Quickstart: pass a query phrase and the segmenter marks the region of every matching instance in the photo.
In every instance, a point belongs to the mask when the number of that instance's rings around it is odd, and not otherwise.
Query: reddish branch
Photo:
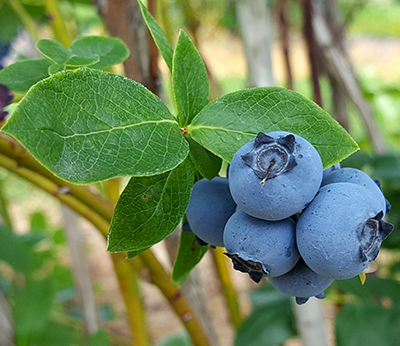
[[[287,0],[282,0],[277,2],[278,7],[279,27],[279,32],[280,40],[282,47],[284,57],[287,85],[288,88],[293,90],[294,88],[293,81],[293,77],[292,70],[290,62],[290,54],[289,50],[290,46],[289,42],[290,26],[288,17],[288,13]]]

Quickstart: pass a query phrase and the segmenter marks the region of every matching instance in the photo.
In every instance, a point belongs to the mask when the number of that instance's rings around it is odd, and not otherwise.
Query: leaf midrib
[[[40,129],[26,130],[29,131],[34,131],[36,132],[38,130],[43,132],[48,131],[53,133],[64,139],[67,139],[75,137],[95,135],[103,133],[107,133],[118,130],[124,130],[138,126],[146,125],[149,124],[170,123],[178,125],[176,121],[174,120],[162,119],[164,120],[143,121],[139,123],[132,124],[125,126],[111,127],[113,128],[108,129],[85,133],[75,133],[72,135],[63,135],[59,133],[53,129],[45,128]]]

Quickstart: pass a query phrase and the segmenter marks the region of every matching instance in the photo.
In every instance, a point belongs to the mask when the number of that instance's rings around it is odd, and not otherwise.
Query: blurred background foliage
[[[341,164],[361,169],[382,182],[382,189],[393,207],[386,219],[395,225],[395,231],[383,244],[383,249],[378,259],[379,271],[368,275],[365,285],[361,285],[358,278],[336,282],[328,290],[324,306],[329,312],[329,322],[336,327],[330,338],[331,343],[339,346],[362,345],[398,345],[398,331],[400,326],[400,70],[398,62],[400,55],[400,1],[340,0],[338,2],[353,60],[364,98],[368,100],[388,150],[379,154],[375,153],[369,136],[355,107],[348,101],[347,106],[350,132],[362,149]],[[0,227],[0,292],[8,302],[14,320],[15,345],[130,345],[130,339],[124,329],[126,325],[117,321],[125,318],[123,313],[115,313],[119,303],[113,298],[104,297],[104,282],[95,282],[93,287],[97,299],[97,316],[102,328],[90,336],[86,336],[81,305],[75,298],[75,282],[70,266],[68,247],[58,206],[52,198],[22,179],[0,168],[0,214],[3,221]],[[204,58],[210,73],[214,97],[246,87],[247,78],[239,27],[234,0],[158,0],[155,15],[170,40],[174,42],[180,27],[188,31]],[[235,336],[235,329],[218,334],[220,345],[240,345],[295,345],[297,332],[290,298],[280,295],[265,282],[257,288],[250,284],[240,291],[242,304],[247,303],[247,317]],[[47,8],[49,0],[0,0],[0,65],[4,66],[13,61],[35,56],[34,39],[53,37]],[[303,24],[303,10],[300,1],[290,0],[287,7],[290,26],[290,43],[294,76],[293,89],[310,98],[314,97],[309,68],[302,36]],[[60,0],[58,4],[68,31],[73,38],[90,35],[108,35],[106,26],[96,7],[88,0]],[[273,63],[277,85],[286,86],[277,30],[279,24],[276,12],[278,1],[269,0],[274,26]],[[156,333],[158,319],[149,317],[151,339],[158,345],[191,345],[187,335],[180,333],[164,338],[165,334]],[[323,109],[333,115],[332,87],[328,77],[321,75],[320,82]],[[161,95],[172,108],[170,82],[165,66],[160,62]],[[100,183],[96,188],[103,192],[104,186]],[[114,72],[124,73],[120,65]],[[239,280],[250,280],[245,276],[240,276]],[[7,107],[11,113],[15,104]]]

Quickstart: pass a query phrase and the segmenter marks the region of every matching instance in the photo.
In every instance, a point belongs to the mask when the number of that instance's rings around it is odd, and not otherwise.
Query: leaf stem
[[[12,8],[24,25],[27,30],[31,34],[35,41],[39,40],[40,36],[39,35],[38,30],[34,21],[30,15],[21,4],[18,0],[9,0],[9,3]]]
[[[67,27],[63,18],[60,11],[57,0],[45,0],[45,5],[46,13],[49,19],[55,36],[65,47],[69,48],[72,42],[71,38],[68,31]]]
[[[211,250],[220,281],[223,294],[224,294],[230,314],[231,322],[237,330],[243,321],[240,309],[236,291],[234,287],[228,270],[226,258],[223,252],[222,248],[216,248]]]
[[[141,305],[141,300],[138,289],[137,274],[132,274],[133,272],[122,254],[112,254],[112,257],[119,284],[129,318],[132,335],[135,345],[141,345],[145,346],[149,345],[148,336],[145,328],[143,328],[145,322],[143,308]],[[32,171],[24,167],[19,166],[17,162],[1,154],[0,155],[0,165],[19,176],[41,188],[61,201],[76,211],[83,217],[89,221],[102,233],[104,237],[107,237],[109,228],[109,222],[94,211],[89,207],[70,194],[66,194],[62,192],[62,188],[50,180],[38,173]]]
[[[0,153],[0,165],[10,171],[41,188],[51,195],[55,197],[76,211],[82,216],[92,223],[105,237],[107,237],[109,228],[109,222],[89,207],[70,194],[70,193],[55,183],[42,175],[19,165],[18,162]]]
[[[127,261],[125,256],[120,253],[112,253],[111,256],[113,261],[115,272],[117,276],[121,292],[124,300],[130,323],[130,328],[132,335],[133,345],[149,346],[150,343],[144,308],[142,302],[142,294],[139,287],[140,271],[138,268],[140,259],[138,258]],[[118,202],[119,196],[120,178],[115,178],[104,182],[106,195],[114,203]],[[134,264],[131,267],[130,263]]]
[[[1,219],[7,227],[11,230],[13,229],[12,224],[12,223],[8,210],[7,205],[8,207],[8,201],[4,193],[4,189],[3,188],[4,184],[4,180],[0,178],[0,226],[1,224]]]
[[[89,221],[107,238],[111,219],[108,215],[100,214],[78,198],[82,195],[72,195],[73,188],[67,194],[63,188],[67,183],[56,177],[50,178],[51,172],[46,173],[47,169],[37,163],[29,153],[22,151],[19,144],[10,140],[6,144],[7,136],[0,133],[0,166],[1,166],[36,185],[55,197],[67,205]],[[159,288],[183,323],[185,327],[192,339],[195,346],[208,346],[210,344],[201,326],[193,312],[188,302],[178,287],[172,280],[150,249],[138,256],[149,271],[153,283]],[[127,269],[120,257],[124,256],[121,254],[113,254],[118,260],[112,260],[118,263],[118,267],[115,267],[119,282],[124,299],[128,301],[127,309],[133,309],[136,303],[132,301],[132,297],[124,295],[136,295],[129,290],[134,289],[133,283],[128,281]],[[134,271],[138,266],[133,266],[133,262],[127,261]],[[130,318],[136,312],[131,310],[127,311]],[[97,199],[95,205],[104,203],[101,199]],[[18,161],[8,156],[18,157]],[[84,187],[71,185],[71,187],[80,188]],[[61,182],[63,185],[58,185],[55,181]],[[132,275],[132,270],[128,275]],[[131,321],[131,325],[136,322]]]
[[[41,175],[50,180],[71,195],[75,197],[87,206],[100,215],[110,223],[113,214],[114,204],[97,194],[89,190],[89,187],[85,186],[80,186],[69,183],[55,176],[31,156],[23,146],[9,136],[3,133],[0,133],[0,153],[16,161],[19,166],[24,167]]]
[[[125,304],[127,313],[129,317],[131,334],[132,332],[133,345],[148,346],[150,345],[149,336],[147,332],[147,328],[144,308],[142,304],[141,293],[139,286],[139,275],[129,264],[124,255],[120,253],[113,253],[111,255],[121,291]]]
[[[161,291],[168,301],[170,305],[175,312],[184,324],[190,336],[194,346],[204,346],[211,345],[200,323],[193,312],[188,302],[177,285],[172,281],[170,276],[161,265],[151,250],[147,250],[139,255],[145,266],[149,269],[151,280]]]

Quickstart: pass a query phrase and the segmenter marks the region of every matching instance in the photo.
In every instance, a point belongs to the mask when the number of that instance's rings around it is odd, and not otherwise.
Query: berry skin
[[[391,208],[391,205],[389,201],[385,198],[386,210],[386,214],[390,212]],[[381,181],[376,179],[373,179],[373,180],[378,187],[382,193],[383,194],[384,194],[382,189],[381,186]]]
[[[230,216],[236,211],[236,205],[230,194],[228,179],[221,177],[216,177],[210,181],[206,179],[202,179],[195,183],[193,187],[190,199],[186,212],[187,219],[191,230],[202,242],[207,243],[213,246],[224,247],[223,238],[223,233],[225,225]]]
[[[377,183],[368,175],[362,171],[357,169],[353,168],[346,167],[333,171],[324,178],[321,184],[323,186],[333,183],[340,183],[340,182],[357,184],[364,187],[373,193],[376,197],[381,203],[384,214],[386,214],[387,206],[386,200],[384,196],[382,191]]]
[[[229,172],[229,184],[232,196],[239,208],[253,217],[271,221],[283,220],[300,211],[311,201],[317,192],[322,179],[322,163],[319,155],[315,148],[307,141],[301,137],[287,132],[278,131],[267,134],[259,133],[255,139],[249,142],[237,151],[232,160]]]
[[[279,276],[289,271],[297,262],[299,258],[299,254],[296,247],[295,238],[295,222],[290,218],[279,221],[268,221],[255,218],[248,215],[239,209],[227,221],[224,232],[224,243],[227,251],[227,255],[232,259],[235,269],[243,272],[247,272],[254,281],[259,282],[263,276]]]
[[[296,237],[298,250],[305,262],[312,270],[321,275],[333,279],[346,279],[351,278],[361,273],[378,254],[381,243],[393,231],[393,225],[382,220],[383,212],[381,201],[376,198],[374,194],[362,186],[350,183],[332,183],[321,188],[314,199],[301,214],[298,220],[296,228]]]
[[[324,180],[326,176],[332,172],[341,168],[341,166],[340,162],[339,162],[334,165],[329,167],[324,170],[323,171],[323,178]]]
[[[325,298],[324,290],[330,286],[333,282],[333,279],[324,277],[314,272],[306,265],[302,259],[300,259],[294,268],[287,273],[281,276],[268,278],[270,282],[278,291],[296,297],[297,304],[303,304],[307,302],[310,297],[314,296],[317,298],[321,299]]]

